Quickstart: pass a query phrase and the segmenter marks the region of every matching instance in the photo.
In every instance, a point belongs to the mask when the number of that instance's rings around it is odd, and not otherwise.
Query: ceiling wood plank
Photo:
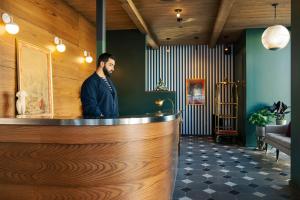
[[[131,1],[133,0],[119,0],[121,3],[123,8],[127,13],[133,22],[142,33],[146,34],[146,36],[147,44],[153,48],[158,48],[158,43],[156,39],[151,31],[148,27],[140,13],[133,2]]]
[[[231,10],[235,1],[236,0],[222,0],[220,4],[220,5],[217,16],[212,33],[212,34],[209,45],[212,49],[215,46],[222,32],[224,26],[231,12]]]

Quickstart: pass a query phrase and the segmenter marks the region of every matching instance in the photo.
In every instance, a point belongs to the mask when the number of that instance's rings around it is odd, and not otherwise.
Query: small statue
[[[158,91],[168,91],[168,89],[165,85],[165,84],[162,79],[161,77],[158,84],[159,85],[157,85],[155,90]]]
[[[18,97],[18,100],[16,102],[16,108],[19,115],[24,115],[26,110],[26,98],[28,95],[26,91],[20,90],[22,91],[18,91],[16,94],[16,97]]]

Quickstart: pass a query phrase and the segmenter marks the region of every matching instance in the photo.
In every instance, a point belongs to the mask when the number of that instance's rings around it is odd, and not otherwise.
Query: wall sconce
[[[8,33],[14,35],[16,35],[19,31],[19,26],[15,23],[13,21],[13,17],[6,13],[3,13],[2,15],[2,19],[5,24],[5,28]]]
[[[181,22],[183,20],[181,16],[182,9],[175,9],[176,14],[177,22]]]
[[[93,57],[89,54],[91,53],[85,50],[84,52],[85,60],[87,63],[92,63],[93,61]]]
[[[65,52],[66,48],[66,46],[62,43],[62,39],[58,38],[60,37],[55,37],[54,40],[55,45],[56,43],[56,47],[57,51],[62,52],[60,53]]]

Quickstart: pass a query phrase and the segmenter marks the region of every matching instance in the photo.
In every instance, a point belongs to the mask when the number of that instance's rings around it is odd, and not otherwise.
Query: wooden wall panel
[[[1,86],[0,93],[0,110],[1,116],[6,117],[14,116],[15,112],[15,98],[16,82],[16,72],[14,68],[4,67],[0,66],[0,88]]]
[[[74,79],[70,78],[54,76],[53,78],[54,100],[54,106],[55,114],[56,116],[65,117],[80,117],[81,115],[81,110],[80,91],[81,85],[83,81],[83,80]]]
[[[15,61],[16,63],[15,54],[15,48],[14,39],[11,37],[4,36],[3,32],[1,30],[0,32],[0,46],[1,44],[0,53],[0,110],[1,116],[6,117],[8,117],[14,115],[15,111],[15,100],[16,80],[16,70]],[[0,27],[3,27],[2,23],[1,25],[0,23]]]
[[[37,26],[61,37],[65,37],[71,42],[78,45],[78,23],[79,17],[78,13],[65,3],[61,0],[46,0],[42,1],[38,0],[1,0],[0,7],[7,12],[11,13],[15,16],[31,23]]]
[[[92,52],[96,52],[96,43],[95,45],[96,37],[96,31],[95,26],[88,22],[84,17],[80,16],[79,19],[79,45],[80,47]]]
[[[54,87],[54,113],[56,117],[77,117],[81,116],[81,105],[79,95],[81,84],[95,69],[95,62],[88,64],[84,63],[83,53],[84,49],[90,51],[95,61],[96,44],[96,32],[95,27],[63,1],[57,0],[38,1],[20,0],[12,1],[6,0],[0,1],[0,13],[7,12],[14,16],[14,20],[20,27],[20,32],[15,36],[11,36],[4,31],[4,23],[0,23],[0,79],[0,117],[15,117],[15,94],[17,89],[16,82],[16,40],[22,40],[47,49],[52,50],[53,89]],[[55,51],[55,46],[53,42],[55,36],[59,36],[63,41],[67,48],[66,53],[60,53]]]

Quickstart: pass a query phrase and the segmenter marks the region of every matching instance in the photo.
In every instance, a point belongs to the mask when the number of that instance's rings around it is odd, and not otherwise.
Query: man
[[[86,118],[114,118],[119,116],[118,107],[118,99],[116,90],[110,78],[112,72],[114,71],[115,61],[114,57],[108,53],[104,53],[99,56],[97,63],[97,68],[95,72],[88,78],[84,82],[81,88],[81,99],[83,111],[83,116]]]

